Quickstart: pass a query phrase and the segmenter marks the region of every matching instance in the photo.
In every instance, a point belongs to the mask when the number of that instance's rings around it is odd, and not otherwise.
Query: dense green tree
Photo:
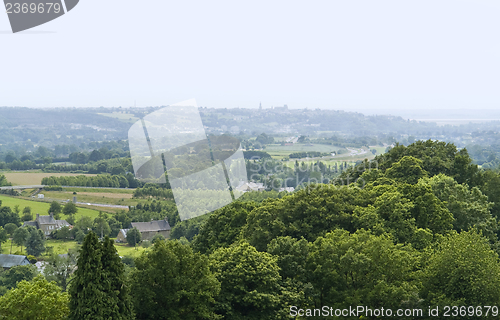
[[[373,196],[368,192],[352,185],[346,187],[331,185],[323,185],[319,184],[309,186],[281,199],[266,200],[247,215],[247,222],[242,231],[244,237],[260,251],[264,251],[271,240],[279,236],[290,236],[297,239],[303,237],[309,241],[314,241],[317,237],[325,234],[329,231],[338,228],[353,231],[353,212],[359,206],[366,206],[374,201]]]
[[[157,241],[151,251],[146,252],[140,257],[135,260],[136,270],[131,273],[132,287],[131,292],[134,302],[136,314],[139,319],[151,319],[160,320],[164,319],[177,320],[216,319],[213,309],[214,300],[220,289],[220,285],[209,269],[207,257],[199,253],[194,253],[188,245],[183,245],[178,241],[172,240],[170,241]]]
[[[135,319],[132,302],[129,294],[130,290],[129,286],[125,278],[124,269],[125,268],[114,246],[114,243],[107,235],[102,243],[102,252],[101,261],[105,280],[104,283],[104,292],[107,297],[104,308],[108,311],[104,315],[104,319],[131,320]]]
[[[19,282],[24,280],[31,281],[38,273],[36,267],[32,265],[23,265],[21,266],[15,266],[11,268],[6,270],[0,271],[0,285],[7,289],[11,289],[16,287]]]
[[[126,238],[127,243],[131,246],[134,246],[141,241],[141,236],[142,238],[140,231],[136,228],[132,228],[127,231]]]
[[[154,235],[151,241],[153,244],[158,241],[162,241],[166,239],[165,238],[162,234],[158,233]]]
[[[83,242],[85,237],[85,233],[81,230],[78,230],[75,234],[75,241],[79,242],[77,243],[81,243]]]
[[[62,211],[61,205],[60,205],[58,201],[52,201],[48,210],[49,215],[51,213],[54,215],[55,219],[59,219],[60,215],[60,214]]]
[[[424,229],[429,229],[436,233],[446,233],[453,228],[454,219],[453,215],[442,201],[436,197],[430,185],[421,184],[410,185],[406,184],[401,187],[402,193],[408,199],[413,202],[413,206],[411,209],[412,216],[415,220],[417,227]]]
[[[277,319],[286,307],[283,303],[283,289],[280,285],[280,276],[276,258],[267,252],[259,252],[247,242],[241,241],[227,248],[218,248],[211,256],[211,268],[221,285],[221,290],[217,300],[217,311],[228,319],[248,319]]]
[[[94,219],[93,223],[92,230],[102,238],[105,236],[109,236],[110,232],[111,234],[111,229],[108,223],[104,214],[100,210],[99,215],[99,216]]]
[[[13,223],[18,226],[20,225],[20,219],[19,215],[12,211],[10,207],[4,206],[0,208],[0,226],[4,226],[8,223]]]
[[[497,241],[496,233],[498,229],[498,224],[496,219],[491,215],[490,210],[493,206],[493,203],[489,202],[487,196],[483,194],[478,187],[469,188],[468,185],[460,184],[450,177],[440,174],[428,179],[423,179],[418,183],[430,185],[437,198],[442,201],[453,215],[454,219],[453,226],[455,230],[459,231],[464,230],[468,230],[474,227],[482,231],[484,236],[486,236],[493,241]]]
[[[2,227],[0,225],[0,253],[1,251],[2,243],[6,242],[8,239],[8,235],[7,230],[6,230]]]
[[[12,241],[18,246],[21,246],[21,253],[22,251],[22,246],[25,245],[27,239],[29,234],[29,229],[26,227],[21,227],[23,228],[19,228],[14,232]]]
[[[473,306],[496,305],[500,299],[500,266],[498,256],[495,252],[491,250],[486,239],[479,235],[475,230],[459,233],[454,233],[444,239],[437,249],[432,254],[424,270],[422,282],[423,286],[421,293],[426,305],[451,306],[455,305],[464,306]]]
[[[65,240],[70,239],[71,235],[71,231],[68,226],[63,226],[63,227],[51,233],[51,236],[56,239],[61,240]]]
[[[87,216],[82,216],[76,221],[75,225],[78,229],[83,231],[85,234],[92,230],[93,224],[93,222],[91,218]]]
[[[415,232],[417,228],[415,219],[412,215],[413,203],[407,199],[395,188],[386,188],[387,191],[377,197],[373,205],[366,207],[359,207],[355,209],[353,221],[356,229],[361,229],[370,230],[374,233],[379,235],[385,232],[392,234],[397,242],[404,243],[412,242]]]
[[[29,231],[29,232],[25,242],[26,250],[26,251],[28,255],[32,255],[36,257],[41,255],[45,250],[45,237],[41,231],[42,230],[37,230],[33,228]]]
[[[68,202],[64,205],[63,209],[63,213],[70,216],[77,213],[78,211],[78,209],[76,205],[72,202]]]
[[[18,283],[17,288],[9,290],[4,296],[0,297],[0,317],[11,320],[43,320],[47,319],[60,320],[67,319],[68,309],[68,297],[66,293],[61,292],[61,289],[53,282],[48,282],[43,276],[39,275],[31,281],[22,281]]]
[[[500,176],[499,172],[497,172],[490,170],[486,170],[483,174],[484,185],[481,188],[482,192],[487,196],[489,201],[493,203],[493,205],[491,210],[491,214],[499,220],[500,218]]]
[[[423,162],[421,160],[411,156],[405,156],[397,162],[393,163],[391,167],[386,170],[385,175],[388,179],[393,179],[400,182],[405,182],[411,184],[417,183],[419,179],[428,176],[428,174],[423,168],[422,170]]]
[[[6,231],[8,235],[12,236],[13,234],[17,229],[18,228],[16,224],[12,223],[7,223],[4,227],[4,228]]]
[[[32,212],[31,211],[31,207],[27,206],[23,208],[23,214],[21,218],[22,221],[29,221],[33,220]]]
[[[102,246],[99,242],[97,237],[92,231],[86,236],[81,248],[79,257],[77,263],[77,268],[74,274],[74,278],[68,291],[70,296],[70,300],[69,307],[70,311],[68,319],[73,320],[90,320],[92,319],[99,320],[108,319],[103,317],[110,312],[104,308],[107,298],[105,292],[105,277],[102,265]]]
[[[213,212],[200,230],[199,234],[194,238],[193,245],[194,249],[203,253],[211,253],[216,249],[222,247],[227,247],[241,239],[241,232],[247,221],[247,214],[257,206],[254,202],[241,202],[237,201]]]
[[[0,187],[6,186],[10,186],[11,185],[7,180],[5,176],[6,175],[0,175]],[[0,205],[1,207],[1,203]]]
[[[482,175],[477,165],[473,164],[471,159],[466,149],[457,150],[457,147],[452,143],[431,140],[423,141],[419,140],[407,146],[398,143],[384,154],[378,156],[372,161],[377,168],[383,172],[389,169],[393,164],[398,162],[406,156],[413,157],[422,161],[421,169],[428,173],[429,177],[436,175],[441,173],[452,177],[459,183],[466,183],[470,186],[481,186],[483,183]],[[364,172],[371,169],[372,166],[365,163],[360,166],[348,170],[342,174],[343,178],[349,177],[353,182]]]
[[[327,234],[325,237],[320,237],[311,245],[310,252],[306,264],[306,273],[309,280],[314,287],[314,294],[313,299],[317,308],[326,305],[336,308],[343,308],[355,305],[369,306],[373,308],[398,308],[418,293],[416,283],[412,282],[414,268],[418,265],[418,255],[411,247],[393,243],[392,239],[384,235],[376,236],[367,231],[361,230],[353,234],[339,229]]]

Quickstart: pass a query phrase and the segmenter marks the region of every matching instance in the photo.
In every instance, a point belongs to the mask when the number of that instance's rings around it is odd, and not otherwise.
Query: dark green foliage
[[[211,253],[216,249],[222,247],[227,247],[240,239],[240,235],[243,228],[247,222],[247,214],[254,209],[257,205],[251,202],[235,202],[213,212],[201,229],[199,233],[194,239],[193,244],[193,248],[198,251],[204,253]]]
[[[107,221],[107,216],[100,211],[99,216],[95,218],[93,223],[92,230],[102,238],[105,236],[109,236],[111,232],[111,229]]]
[[[15,212],[9,207],[5,206],[1,207],[0,208],[0,226],[4,226],[9,223],[12,223],[18,226],[22,225],[21,224],[19,215]]]
[[[67,240],[71,238],[71,230],[66,226],[62,227],[62,228],[55,231],[51,233],[51,237],[56,239],[63,240]]]
[[[314,241],[319,236],[324,235],[327,231],[338,228],[353,230],[352,214],[357,206],[366,206],[373,201],[365,191],[355,187],[339,187],[331,185],[313,185],[308,187],[282,199],[264,201],[263,203],[248,214],[247,223],[243,229],[243,236],[260,251],[264,251],[271,240],[279,236],[290,236],[294,238],[299,238],[303,237],[310,241]]]
[[[22,251],[22,246],[25,245],[26,241],[27,237],[28,239],[29,232],[28,228],[24,227],[23,228],[19,228],[14,232],[13,237],[13,241],[17,246],[21,246],[21,253]]]
[[[110,170],[114,173],[112,175],[106,174],[100,174],[96,176],[86,176],[82,175],[78,176],[47,177],[42,179],[42,184],[53,186],[73,186],[96,187],[125,188],[137,186],[141,184],[134,178],[124,174],[124,169],[121,167],[115,167]]]
[[[246,242],[239,242],[228,248],[220,248],[211,255],[211,268],[221,285],[221,290],[217,300],[217,312],[227,319],[246,320],[277,319],[282,310],[287,307],[281,303],[283,298],[283,289],[280,284],[279,268],[275,257],[265,252],[259,252]]]
[[[6,230],[2,227],[0,227],[0,253],[2,249],[2,243],[3,243],[9,239],[9,234],[8,236],[7,230]]]
[[[132,228],[127,231],[126,238],[127,242],[130,246],[134,246],[141,241],[142,234],[141,236],[141,234],[137,228]]]
[[[4,175],[0,175],[0,187],[5,186],[10,186],[11,184],[9,183]],[[0,205],[1,207],[1,202]]]
[[[255,151],[251,150],[253,151],[244,151],[244,158],[247,159],[252,160],[256,159],[271,158],[271,157],[267,152],[261,151]]]
[[[61,213],[62,209],[60,203],[56,201],[52,201],[50,206],[48,210],[49,215],[51,213],[53,213],[55,215],[59,215]]]
[[[461,149],[459,152],[454,144],[438,141],[428,140],[426,141],[417,141],[407,146],[399,144],[384,154],[375,157],[371,165],[364,164],[360,167],[350,169],[341,176],[345,179],[349,177],[351,181],[355,180],[365,171],[374,165],[384,172],[390,168],[394,164],[406,157],[412,157],[422,161],[420,166],[423,172],[427,172],[430,177],[441,173],[452,177],[459,183],[466,183],[470,186],[480,186],[482,183],[482,176],[477,166],[472,161],[468,154],[466,149]]]
[[[70,312],[69,319],[76,320],[90,319],[102,320],[107,310],[102,309],[107,297],[104,292],[104,275],[101,258],[102,254],[101,245],[98,241],[97,237],[94,233],[90,233],[85,237],[77,264],[77,269],[69,290],[70,298]]]
[[[107,319],[133,319],[133,313],[131,309],[128,294],[128,288],[124,286],[124,282],[123,265],[111,241],[107,237],[102,244],[99,241],[95,233],[91,232],[85,237],[77,263],[77,268],[69,290],[70,298],[70,312],[69,319],[77,320],[88,319],[102,320]]]
[[[189,246],[182,244],[178,241],[157,241],[151,250],[135,260],[136,270],[131,274],[132,284],[131,293],[134,299],[135,310],[138,318],[143,319],[160,320],[164,319],[173,320],[183,320],[216,319],[213,309],[214,300],[220,289],[220,285],[209,270],[207,257],[198,253],[194,253]]]
[[[17,229],[18,228],[16,224],[12,223],[7,223],[4,227],[5,230],[9,236],[12,236],[13,234]]]
[[[62,211],[65,215],[69,215],[70,216],[77,213],[78,211],[78,209],[76,205],[72,202],[67,202],[64,206],[62,210]]]
[[[154,235],[151,241],[153,244],[158,241],[164,241],[165,239],[165,238],[162,234],[158,233]]]
[[[24,207],[23,212],[23,214],[21,218],[22,221],[28,221],[33,220],[32,212],[31,211],[31,207],[27,206],[28,207]]]
[[[129,295],[130,288],[125,278],[124,271],[124,266],[114,246],[113,240],[106,236],[102,244],[102,254],[101,258],[103,271],[106,279],[104,291],[107,297],[107,304],[103,307],[109,309],[109,311],[104,318],[127,320],[135,319],[132,303]]]
[[[423,286],[421,293],[426,305],[450,306],[455,305],[473,306],[496,305],[500,299],[500,266],[497,254],[491,250],[486,240],[473,230],[469,232],[455,233],[444,239],[430,257],[428,264],[424,271],[422,282]]]
[[[45,251],[45,236],[44,236],[42,231],[33,228],[31,229],[30,229],[25,241],[26,251],[28,255],[39,256]]]
[[[16,287],[17,283],[23,280],[29,281],[33,279],[38,273],[36,267],[32,265],[25,265],[21,266],[16,266],[11,268],[7,270],[0,270],[0,287],[4,287],[8,290]]]
[[[75,234],[74,239],[75,237],[75,241],[79,242],[77,243],[82,243],[85,237],[85,233],[81,230],[78,230]]]

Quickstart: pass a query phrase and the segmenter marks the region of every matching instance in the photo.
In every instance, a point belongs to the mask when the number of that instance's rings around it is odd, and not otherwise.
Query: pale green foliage
[[[489,213],[494,204],[489,202],[487,196],[483,195],[481,191],[476,187],[470,188],[466,185],[457,183],[453,178],[440,174],[430,178],[420,180],[419,184],[426,185],[430,185],[434,193],[441,201],[445,202],[448,209],[453,215],[455,219],[453,223],[454,229],[458,231],[467,230],[474,227],[482,231],[484,235],[493,240],[496,240],[496,232],[498,228],[496,219]]]
[[[489,246],[486,239],[473,230],[468,232],[455,233],[445,238],[430,258],[427,267],[424,271],[422,296],[430,305],[464,305],[468,306],[497,305],[500,300],[500,266],[498,256]]]
[[[44,320],[48,319],[55,320],[59,320],[66,319],[69,312],[68,303],[68,294],[61,292],[60,288],[53,282],[48,282],[43,276],[39,275],[31,281],[22,281],[17,284],[17,288],[9,290],[4,296],[0,297],[0,318],[12,320]]]

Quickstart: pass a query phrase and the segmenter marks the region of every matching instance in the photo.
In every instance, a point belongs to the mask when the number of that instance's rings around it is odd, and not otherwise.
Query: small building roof
[[[29,264],[29,261],[26,256],[22,255],[1,254],[0,255],[0,267],[5,268],[10,268],[16,266]]]
[[[131,228],[136,228],[141,232],[163,231],[165,231],[172,230],[167,220],[156,220],[158,221],[142,222],[132,222],[131,224]]]
[[[65,220],[55,220],[56,224],[56,228],[59,229],[65,226],[70,227],[72,226]]]
[[[25,221],[22,226],[23,227],[31,226],[37,228],[37,224],[36,221]]]
[[[51,215],[47,215],[41,216],[40,214],[37,218],[38,224],[42,225],[45,224],[56,224],[56,220]]]

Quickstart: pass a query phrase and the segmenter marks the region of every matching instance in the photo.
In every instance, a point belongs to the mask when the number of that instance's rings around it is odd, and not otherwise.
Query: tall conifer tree
[[[107,236],[101,244],[98,239],[95,233],[91,232],[85,237],[77,264],[78,268],[69,291],[70,295],[70,320],[130,320],[134,319],[134,314],[128,288],[125,284],[124,267],[111,240]]]
[[[107,296],[107,306],[105,310],[110,313],[105,314],[105,319],[134,320],[133,308],[129,293],[129,289],[125,284],[124,266],[114,246],[113,241],[106,236],[102,245],[102,257],[101,259],[103,268],[104,276],[106,280],[104,289]]]
[[[105,302],[107,299],[104,288],[104,276],[101,258],[102,254],[101,246],[95,233],[91,232],[85,237],[77,264],[77,269],[69,291],[70,297],[70,311],[69,320],[101,320],[108,319],[103,316],[110,313],[105,309]]]

